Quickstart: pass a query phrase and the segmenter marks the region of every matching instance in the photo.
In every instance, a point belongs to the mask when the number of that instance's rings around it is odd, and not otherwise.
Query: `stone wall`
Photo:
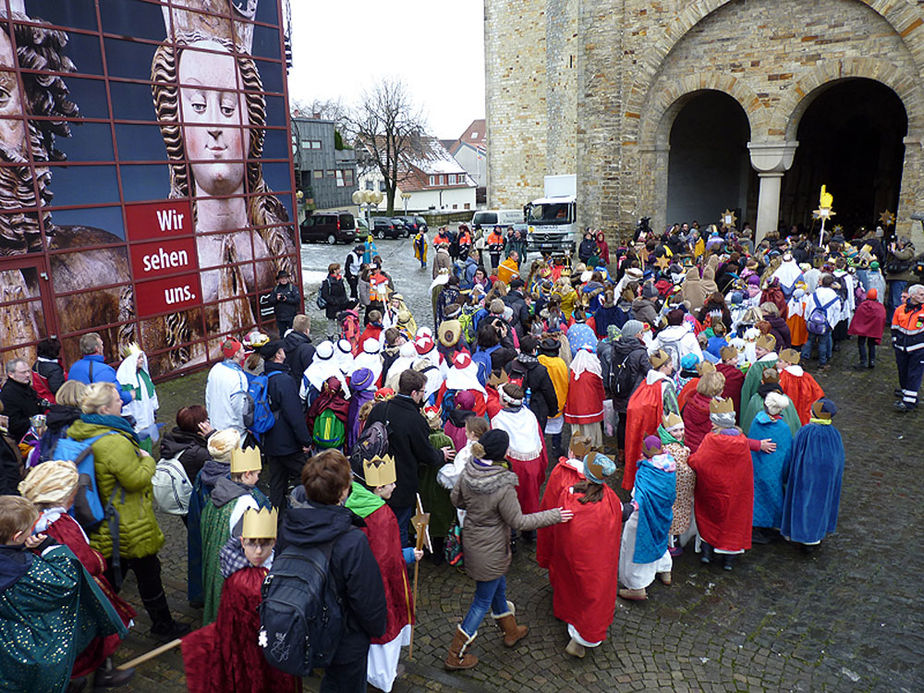
[[[493,206],[519,205],[530,191],[541,190],[542,178],[568,159],[572,146],[578,181],[580,222],[615,232],[629,231],[642,213],[663,224],[666,211],[668,144],[671,123],[691,93],[712,88],[735,97],[749,118],[752,143],[794,142],[800,118],[820,88],[845,77],[864,77],[882,82],[899,94],[909,119],[898,219],[899,233],[914,232],[924,246],[920,223],[913,230],[908,216],[924,198],[924,173],[921,169],[924,129],[924,4],[909,0],[597,0],[577,3],[573,0],[486,0],[487,105],[490,146],[488,203]],[[496,50],[512,39],[518,40],[516,52]],[[573,52],[576,68],[574,76],[564,67]],[[542,23],[536,19],[545,15],[545,36],[538,37]]]

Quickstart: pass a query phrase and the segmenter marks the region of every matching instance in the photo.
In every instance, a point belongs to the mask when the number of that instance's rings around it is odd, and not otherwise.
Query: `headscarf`
[[[380,350],[380,345],[379,341],[370,337],[365,340],[362,346],[362,351],[355,356],[353,360],[353,377],[358,370],[367,369],[371,372],[373,382],[377,382],[381,374],[383,365]]]
[[[359,411],[364,404],[374,400],[375,390],[375,382],[372,371],[364,367],[354,370],[349,386],[352,393],[349,405],[347,420],[347,450],[351,449],[358,438],[362,427],[359,417]]]
[[[52,460],[34,467],[28,474],[24,480],[19,483],[18,490],[23,497],[37,505],[62,506],[77,486],[78,482],[78,473],[74,462],[66,460]]]
[[[571,361],[570,368],[574,375],[575,379],[579,378],[586,370],[602,378],[602,368],[599,359],[596,354],[592,352],[588,346],[584,346],[578,350]]]
[[[153,382],[148,371],[147,359],[143,351],[133,349],[122,362],[116,372],[116,379],[124,388],[132,390],[134,397],[128,404],[123,405],[122,414],[134,416],[135,422],[135,430],[139,432],[149,429],[149,434],[156,442],[157,438],[155,423],[155,413],[160,408]]]
[[[331,377],[336,377],[340,379],[344,390],[346,389],[346,383],[335,355],[335,348],[332,342],[325,340],[318,345],[313,360],[305,370],[303,375],[300,395],[304,399],[307,394],[308,384],[318,392],[322,391],[324,383]]]
[[[453,359],[452,367],[448,371],[445,381],[447,389],[459,391],[468,390],[475,390],[487,397],[486,390],[477,378],[478,367],[467,353],[463,352],[459,352]]]

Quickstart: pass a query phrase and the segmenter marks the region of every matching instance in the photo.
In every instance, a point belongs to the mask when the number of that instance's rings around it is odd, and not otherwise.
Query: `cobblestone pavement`
[[[847,456],[838,531],[810,555],[784,542],[754,548],[741,558],[732,574],[701,563],[690,550],[674,561],[674,586],[652,585],[647,603],[619,602],[608,640],[582,660],[571,660],[563,651],[568,638],[564,624],[553,618],[549,583],[528,546],[516,555],[508,577],[508,592],[531,633],[512,650],[503,648],[499,631],[486,621],[472,646],[481,663],[473,671],[448,674],[441,664],[454,629],[470,602],[475,584],[452,567],[421,563],[419,605],[413,663],[403,657],[405,672],[395,683],[394,691],[636,691],[819,691],[924,691],[924,615],[921,584],[922,562],[915,532],[922,526],[921,481],[910,469],[921,463],[924,442],[920,414],[902,415],[891,411],[896,378],[890,349],[885,348],[875,371],[853,371],[855,342],[847,342],[834,357],[832,371],[815,376],[841,409],[835,422],[844,437]],[[178,518],[164,517],[161,524],[168,538],[162,557],[170,604],[184,621],[196,624],[201,614],[185,601],[185,530]],[[409,241],[376,241],[387,267],[420,321],[430,308],[426,292],[431,276],[415,269]],[[183,662],[176,650],[140,667],[131,690],[164,692],[184,690]],[[158,385],[165,421],[183,404],[203,400],[204,372]],[[343,261],[347,248],[312,245],[302,251],[305,270],[322,270],[331,261]],[[153,648],[144,613],[117,656],[119,662]],[[140,605],[132,576],[123,592],[131,602]],[[317,679],[306,679],[306,689],[317,690]]]

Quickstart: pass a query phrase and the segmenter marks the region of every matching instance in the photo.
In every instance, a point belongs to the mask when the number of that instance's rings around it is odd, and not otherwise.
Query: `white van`
[[[495,226],[510,226],[523,223],[524,219],[523,210],[506,210],[486,210],[476,211],[473,215],[471,222],[472,229],[477,225],[484,229],[489,229]]]

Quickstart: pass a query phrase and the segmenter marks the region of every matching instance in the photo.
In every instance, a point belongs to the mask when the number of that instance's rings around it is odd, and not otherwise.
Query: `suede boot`
[[[507,647],[513,647],[528,634],[528,627],[518,625],[515,616],[515,607],[513,603],[508,600],[507,605],[508,610],[502,614],[498,615],[492,614],[492,617],[504,633],[504,645]]]
[[[161,593],[158,597],[150,600],[143,600],[144,607],[148,612],[152,621],[152,626],[150,632],[158,641],[165,643],[187,634],[190,630],[190,625],[176,622],[171,615],[165,595]]]
[[[461,625],[458,625],[455,633],[446,658],[444,662],[444,668],[451,671],[470,669],[477,665],[478,661],[477,657],[466,652],[467,649],[477,635],[477,631],[470,636],[462,630]]]
[[[578,658],[584,658],[586,653],[584,646],[579,643],[572,637],[566,646],[565,651],[568,655]]]

